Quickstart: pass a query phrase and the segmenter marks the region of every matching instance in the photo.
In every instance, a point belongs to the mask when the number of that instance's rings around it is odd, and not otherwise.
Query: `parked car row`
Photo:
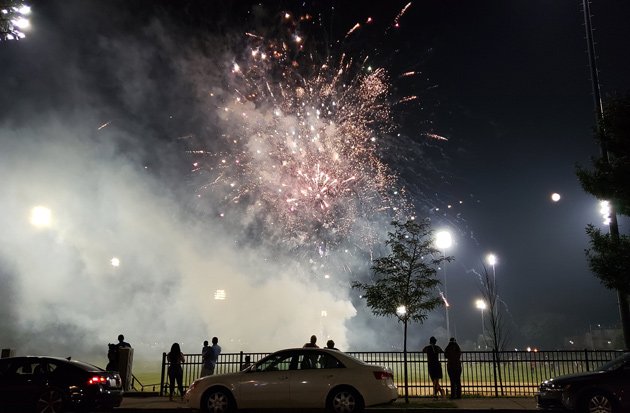
[[[215,375],[200,378],[191,384],[184,397],[187,404],[195,410],[217,413],[231,412],[240,409],[263,408],[324,408],[333,413],[354,413],[362,411],[365,407],[390,403],[397,399],[398,395],[391,369],[369,364],[337,350],[310,348],[295,348],[275,352],[237,373]],[[87,411],[95,409],[112,409],[121,405],[123,394],[122,381],[119,373],[74,360],[54,357],[27,356],[0,359],[0,412],[9,412],[25,410],[41,413],[59,413],[67,411]],[[626,353],[590,372],[561,376],[543,381],[535,397],[539,409],[595,413],[615,413],[630,412],[630,353]]]

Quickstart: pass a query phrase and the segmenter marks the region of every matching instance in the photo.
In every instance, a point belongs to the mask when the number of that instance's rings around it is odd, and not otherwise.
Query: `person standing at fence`
[[[242,371],[250,367],[251,365],[251,357],[250,355],[246,355],[245,357],[245,361],[242,365],[241,363],[240,370]]]
[[[461,378],[462,371],[461,358],[461,350],[455,338],[450,338],[449,343],[444,350],[445,357],[447,358],[447,371],[451,385],[451,392],[450,399],[462,399]]]
[[[118,348],[131,348],[131,345],[127,342],[124,341],[124,338],[125,339],[123,334],[119,334],[118,337],[118,342],[117,344]]]
[[[212,341],[212,345],[208,354],[208,361],[209,371],[208,375],[213,375],[214,373],[218,358],[221,353],[221,348],[218,344],[218,338],[213,336]]]
[[[209,344],[207,340],[203,341],[202,356],[202,362],[201,377],[207,376],[212,374],[213,368],[211,362],[210,363],[211,358],[210,354],[213,348],[208,345]]]
[[[320,347],[316,345],[317,337],[314,335],[312,335],[309,342],[303,345],[303,348],[318,348]]]
[[[180,396],[183,400],[184,393],[183,388],[183,370],[182,365],[185,361],[184,355],[182,352],[178,343],[173,343],[170,351],[167,355],[167,361],[169,362],[168,373],[170,388],[170,392],[169,399],[173,401],[173,396],[175,384],[176,380],[180,394]]]
[[[438,393],[444,398],[444,391],[440,385],[440,380],[443,376],[442,369],[439,359],[439,354],[444,352],[440,347],[436,345],[437,341],[435,337],[431,336],[430,339],[430,344],[423,348],[422,352],[427,354],[427,358],[428,372],[433,384],[433,392],[434,400],[437,400]]]

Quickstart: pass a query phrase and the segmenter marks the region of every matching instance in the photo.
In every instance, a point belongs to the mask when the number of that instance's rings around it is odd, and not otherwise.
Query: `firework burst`
[[[222,122],[223,137],[229,144],[229,150],[219,153],[193,151],[202,158],[196,160],[195,170],[203,172],[206,182],[200,189],[200,197],[207,193],[220,196],[222,203],[217,213],[229,221],[247,222],[251,233],[270,239],[279,239],[291,249],[318,245],[318,251],[345,243],[353,243],[368,249],[380,235],[375,230],[392,219],[407,216],[409,209],[404,190],[398,186],[397,177],[379,157],[381,139],[393,131],[390,78],[385,69],[368,67],[365,57],[358,61],[341,52],[322,59],[302,29],[302,25],[313,25],[310,15],[295,18],[289,13],[282,13],[280,35],[274,38],[247,32],[248,45],[241,57],[234,60],[225,76],[222,92],[212,94]]]

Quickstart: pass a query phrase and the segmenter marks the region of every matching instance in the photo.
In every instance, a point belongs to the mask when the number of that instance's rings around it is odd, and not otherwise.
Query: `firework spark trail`
[[[208,183],[204,187],[225,201],[218,215],[237,221],[246,216],[248,221],[259,229],[260,236],[267,238],[274,234],[294,248],[310,244],[334,246],[347,241],[368,246],[377,240],[376,224],[388,223],[393,218],[400,219],[410,215],[404,189],[397,187],[397,177],[378,157],[380,137],[393,131],[391,108],[391,88],[389,75],[384,68],[366,69],[367,56],[359,64],[342,52],[321,62],[316,62],[303,51],[306,40],[296,19],[286,26],[294,29],[282,39],[269,39],[251,32],[245,33],[250,43],[242,58],[235,60],[225,78],[225,93],[214,95],[217,111],[223,120],[224,136],[232,145],[227,154],[207,155],[204,160]],[[283,21],[293,19],[287,13]]]

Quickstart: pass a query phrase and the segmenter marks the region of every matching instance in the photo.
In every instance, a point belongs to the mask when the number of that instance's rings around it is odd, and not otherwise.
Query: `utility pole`
[[[608,152],[605,132],[602,128],[602,121],[604,116],[601,95],[594,44],[589,0],[582,0],[583,4],[584,21],[586,36],[589,65],[591,76],[594,104],[597,136],[600,141],[600,146],[601,156],[605,163],[609,164],[609,156]],[[624,349],[630,349],[630,307],[627,295],[617,289],[617,296],[624,341]],[[609,233],[614,244],[618,244],[620,238],[617,217],[614,202],[610,202],[610,214]]]

